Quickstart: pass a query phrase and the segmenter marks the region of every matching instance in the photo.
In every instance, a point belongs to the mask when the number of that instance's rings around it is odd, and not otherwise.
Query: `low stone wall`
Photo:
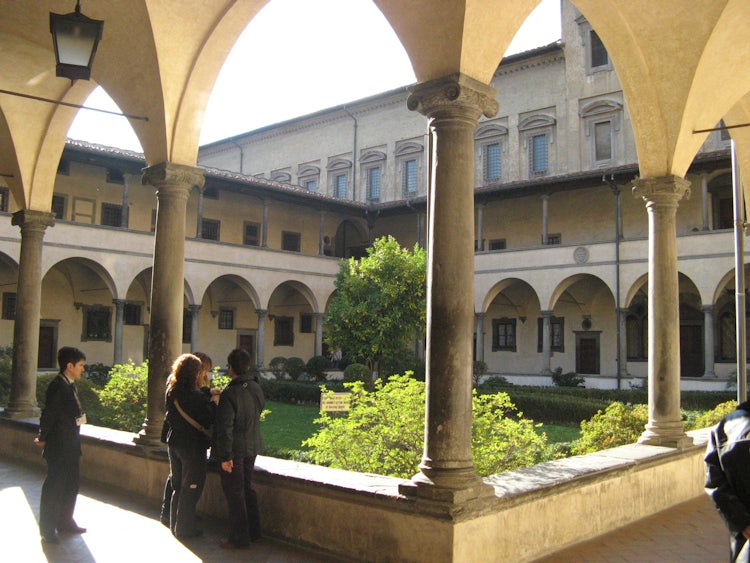
[[[706,431],[691,432],[696,445],[683,450],[633,444],[589,455],[570,458],[496,475],[485,480],[495,493],[472,504],[452,508],[399,494],[400,479],[356,473],[259,456],[255,480],[262,512],[264,533],[335,555],[363,561],[474,561],[521,562],[535,559],[612,530],[703,494],[703,455]],[[133,434],[90,426],[84,426],[82,478],[142,496],[153,504],[157,516],[168,465],[165,451],[152,451],[132,443]],[[0,454],[44,465],[39,448],[33,444],[37,421],[0,420]],[[224,519],[227,512],[217,473],[211,469],[199,508],[205,514]]]

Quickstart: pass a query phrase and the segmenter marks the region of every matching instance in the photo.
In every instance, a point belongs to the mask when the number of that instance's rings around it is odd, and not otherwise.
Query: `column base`
[[[133,443],[146,447],[153,448],[164,448],[165,444],[161,440],[161,429],[157,431],[150,425],[146,422],[139,433],[133,438]]]
[[[0,412],[0,416],[13,420],[28,419],[39,418],[41,414],[41,410],[36,406],[14,406],[10,405]]]
[[[417,474],[409,481],[399,485],[399,492],[405,496],[414,497],[448,505],[457,505],[480,499],[494,496],[494,488],[483,481],[473,470],[455,470],[441,471],[429,470],[434,475],[430,477],[422,472]]]
[[[693,438],[685,434],[682,423],[679,423],[679,427],[672,425],[665,427],[659,427],[647,425],[646,429],[636,443],[647,445],[668,447],[682,449],[689,447],[693,445]]]

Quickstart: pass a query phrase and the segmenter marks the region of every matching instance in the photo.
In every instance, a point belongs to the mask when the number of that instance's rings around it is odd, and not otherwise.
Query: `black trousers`
[[[170,528],[176,537],[190,537],[198,532],[196,525],[196,506],[204,488],[206,476],[206,449],[194,446],[180,447],[169,445],[168,450],[170,463],[171,483],[173,491],[170,506]]]
[[[233,471],[229,473],[220,469],[220,478],[223,491],[227,501],[230,526],[230,534],[228,538],[234,544],[244,546],[261,537],[259,508],[256,494],[252,486],[252,471],[254,466],[255,456],[250,457],[237,457],[233,459]]]
[[[51,458],[47,459],[48,470],[46,478],[43,484],[41,493],[39,526],[42,536],[52,536],[57,528],[69,527],[74,524],[73,516],[80,483],[80,457],[77,453],[73,455]]]

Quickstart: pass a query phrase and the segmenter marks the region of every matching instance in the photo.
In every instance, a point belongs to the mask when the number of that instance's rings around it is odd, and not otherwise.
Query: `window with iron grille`
[[[592,29],[589,33],[590,37],[590,53],[591,67],[595,68],[609,65],[609,59],[607,51],[604,45],[596,32]]]
[[[317,179],[308,179],[303,181],[303,187],[309,191],[313,192],[317,191]]]
[[[294,342],[293,321],[293,317],[276,317],[274,320],[274,346],[293,346]]]
[[[410,159],[405,161],[404,160],[403,173],[403,190],[406,195],[417,193],[417,159]]]
[[[260,239],[259,235],[260,229],[260,225],[256,223],[245,222],[244,227],[243,244],[253,246],[260,246]]]
[[[516,319],[506,318],[493,319],[492,324],[493,331],[492,346],[492,351],[516,351]]]
[[[339,174],[334,177],[335,191],[335,197],[342,199],[346,199],[347,195],[347,174]]]
[[[558,317],[550,317],[550,335],[551,351],[556,352],[564,352],[564,318]],[[543,318],[539,316],[538,321],[538,352],[542,352],[543,334],[543,329],[544,325]]]
[[[282,233],[282,249],[285,250],[299,252],[301,247],[301,233],[284,231]]]
[[[2,319],[10,320],[14,320],[16,315],[16,310],[17,294],[14,292],[4,292],[2,302]]]
[[[594,124],[594,154],[596,163],[612,161],[611,160],[613,156],[612,152],[612,135],[613,129],[611,120],[599,122]]]
[[[59,195],[53,195],[52,201],[51,210],[56,219],[64,220],[64,215],[66,199],[65,196]]]
[[[201,224],[201,238],[207,240],[218,241],[220,236],[220,221],[211,219],[202,219]]]
[[[136,326],[141,324],[141,317],[142,305],[135,303],[129,303],[125,302],[123,309],[123,321],[125,325],[131,325]]]
[[[234,329],[235,320],[234,319],[235,312],[234,309],[226,308],[222,308],[219,310],[218,321],[218,328],[222,330],[230,330]]]
[[[118,169],[108,168],[106,171],[106,182],[111,183],[123,185],[125,181],[124,175],[122,171]]]
[[[107,203],[102,203],[101,208],[101,224],[104,225],[114,227],[122,227],[122,205],[119,205]]]
[[[484,146],[484,176],[485,182],[489,182],[498,181],[501,176],[500,145],[499,143],[492,143]]]
[[[310,333],[314,332],[313,326],[313,315],[308,313],[300,313],[300,333]]]
[[[379,167],[372,167],[367,169],[367,197],[369,202],[378,202],[380,199],[381,177],[382,169]]]
[[[83,318],[84,324],[82,337],[82,341],[111,341],[111,307],[106,307],[105,306],[83,306]]]
[[[548,171],[548,153],[547,134],[539,134],[531,136],[530,147],[531,153],[529,161],[530,165],[530,172],[532,176],[537,176],[546,175]]]

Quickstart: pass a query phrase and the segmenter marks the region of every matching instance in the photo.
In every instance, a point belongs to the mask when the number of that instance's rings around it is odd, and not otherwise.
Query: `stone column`
[[[123,174],[124,183],[123,181],[122,199],[121,222],[121,227],[127,229],[129,226],[129,174]]]
[[[143,169],[143,183],[152,185],[156,188],[157,202],[157,212],[152,276],[150,327],[149,337],[148,402],[147,416],[140,433],[134,440],[141,445],[161,447],[160,437],[164,415],[164,401],[165,383],[173,362],[182,352],[182,337],[184,290],[184,260],[186,212],[187,201],[193,186],[203,187],[204,179],[204,170],[192,167],[166,162]]]
[[[119,299],[113,299],[113,303],[115,306],[115,316],[114,339],[113,364],[122,364],[123,335],[124,323],[124,312],[125,300]]]
[[[705,370],[704,377],[716,377],[714,360],[715,356],[714,341],[715,330],[714,327],[713,317],[714,305],[705,305],[701,307],[704,314],[704,356]]]
[[[315,319],[316,326],[315,327],[315,334],[314,355],[318,356],[322,355],[323,326],[324,313],[314,313],[313,315]]]
[[[550,310],[544,310],[540,312],[542,319],[542,369],[541,373],[544,375],[548,375],[552,373],[551,368],[551,318],[554,312]]]
[[[319,255],[325,255],[325,244],[324,240],[325,234],[325,211],[321,209],[320,213],[319,226]]]
[[[427,355],[426,362],[427,384],[425,447],[419,473],[400,489],[404,492],[452,506],[493,492],[476,474],[471,452],[472,432],[472,346],[474,323],[474,134],[480,115],[493,116],[497,111],[496,90],[459,73],[415,86],[407,102],[409,109],[418,111],[429,118],[433,147],[428,219]]]
[[[19,226],[21,231],[21,242],[17,288],[16,314],[13,330],[13,343],[11,385],[9,403],[3,414],[8,418],[19,419],[39,416],[40,412],[36,400],[36,392],[41,304],[41,275],[43,238],[47,227],[55,225],[53,213],[28,210],[19,210],[12,215],[12,225]]]
[[[702,205],[702,231],[709,231],[709,202],[708,183],[707,174],[703,173],[701,176],[701,183]]]
[[[486,317],[486,313],[475,313],[476,326],[475,331],[476,338],[475,353],[475,357],[477,361],[484,361],[484,321]]]
[[[543,195],[542,198],[542,244],[545,245],[548,243],[548,207],[549,195]]]
[[[621,308],[618,312],[618,319],[620,335],[620,349],[619,356],[620,360],[619,373],[620,376],[625,376],[628,374],[627,359],[627,317],[630,311],[626,308]]]
[[[189,305],[189,309],[191,313],[191,351],[195,352],[199,350],[199,313],[201,309],[201,305],[193,305]]]
[[[655,177],[634,180],[633,194],[645,200],[649,221],[648,335],[648,400],[649,420],[638,442],[642,444],[676,447],[683,447],[692,444],[692,439],[685,434],[681,418],[680,403],[679,303],[676,224],[676,212],[679,200],[690,193],[690,182],[676,176]]]
[[[196,236],[197,240],[202,238],[202,225],[203,203],[204,199],[203,194],[203,190],[199,188],[198,193],[197,209],[196,220]],[[188,199],[190,194],[191,189],[188,193]]]
[[[256,313],[258,316],[258,327],[256,349],[257,367],[261,370],[264,366],[265,335],[265,321],[269,310],[256,309]]]

